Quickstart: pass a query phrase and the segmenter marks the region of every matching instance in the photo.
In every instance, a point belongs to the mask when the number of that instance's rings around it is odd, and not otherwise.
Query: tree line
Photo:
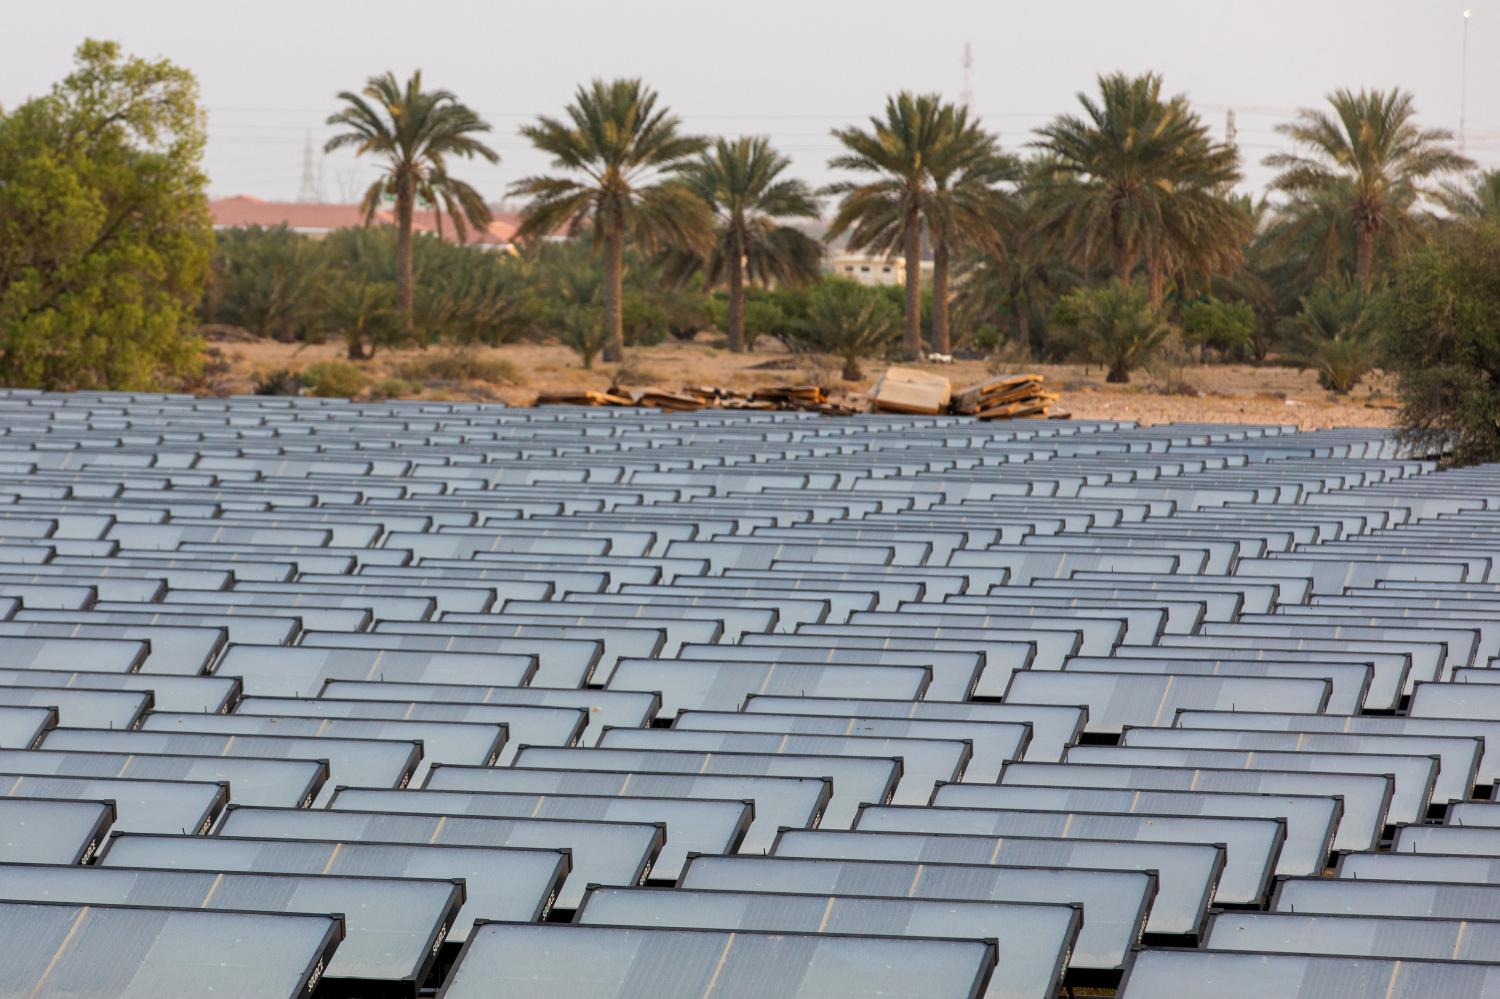
[[[547,173],[519,179],[505,193],[523,204],[518,256],[478,253],[412,232],[414,211],[426,206],[462,236],[492,223],[486,197],[456,174],[462,160],[498,162],[487,122],[453,93],[386,73],[338,96],[328,147],[378,159],[382,172],[362,198],[366,219],[389,204],[396,224],[311,242],[283,230],[232,232],[213,242],[204,206],[202,115],[191,75],[167,63],[126,58],[109,42],[81,46],[76,71],[47,95],[0,114],[0,182],[13,194],[0,208],[0,374],[13,384],[144,387],[166,383],[195,363],[184,334],[198,317],[287,338],[345,337],[352,359],[390,343],[560,337],[589,362],[622,359],[625,346],[715,326],[738,352],[759,336],[844,357],[849,374],[863,357],[997,350],[1102,363],[1117,382],[1162,349],[1193,350],[1203,359],[1264,361],[1276,357],[1316,369],[1327,388],[1345,392],[1382,360],[1399,373],[1434,353],[1421,343],[1453,317],[1411,313],[1413,270],[1481,258],[1500,213],[1500,172],[1475,173],[1445,130],[1423,127],[1406,91],[1340,90],[1278,127],[1288,149],[1264,159],[1276,176],[1262,196],[1241,193],[1241,150],[1216,138],[1184,94],[1171,94],[1158,74],[1104,74],[1078,102],[1011,149],[965,108],[931,94],[895,93],[869,121],[832,130],[840,150],[828,164],[843,179],[815,190],[764,137],[696,137],[642,80],[597,80],[579,87],[562,113],[523,125],[520,133],[552,160]],[[828,244],[902,262],[900,289],[858,287],[820,273]],[[1449,389],[1401,375],[1431,402]],[[1472,367],[1472,343],[1452,363]],[[1472,313],[1494,323],[1493,302]]]

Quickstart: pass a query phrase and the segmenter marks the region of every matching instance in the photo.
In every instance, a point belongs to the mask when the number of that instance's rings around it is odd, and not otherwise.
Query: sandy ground
[[[920,366],[949,377],[957,388],[1003,373],[1038,371],[1046,377],[1048,388],[1063,395],[1056,408],[1083,419],[1124,419],[1146,424],[1174,422],[1280,423],[1310,429],[1338,426],[1392,426],[1393,399],[1388,381],[1376,375],[1343,399],[1318,387],[1314,373],[1274,366],[1220,365],[1185,367],[1172,372],[1137,370],[1130,385],[1107,385],[1102,368],[1077,365],[1000,365],[980,360]],[[817,382],[833,391],[858,392],[870,387],[885,365],[867,361],[862,382],[842,382],[837,361],[810,355],[790,355],[762,341],[757,352],[736,355],[701,340],[628,349],[624,366],[597,362],[591,371],[582,368],[574,352],[560,345],[518,344],[477,350],[478,360],[506,362],[512,377],[485,381],[428,381],[419,397],[492,401],[528,406],[540,390],[606,388],[618,379],[630,387],[656,387],[671,390],[689,384],[748,389],[775,384]],[[214,344],[230,367],[212,386],[217,393],[250,393],[255,380],[276,369],[300,370],[318,361],[343,359],[341,345],[304,345],[257,341]],[[402,373],[406,364],[444,354],[444,348],[380,352],[373,360],[358,363],[371,384]],[[1178,392],[1167,395],[1161,387],[1168,380],[1178,383]]]

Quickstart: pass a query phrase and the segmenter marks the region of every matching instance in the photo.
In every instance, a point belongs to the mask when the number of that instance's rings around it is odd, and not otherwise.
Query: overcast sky
[[[0,106],[11,106],[67,73],[73,49],[84,36],[119,40],[132,53],[170,58],[197,73],[209,115],[208,169],[212,192],[291,200],[299,193],[307,137],[320,149],[337,90],[357,88],[373,72],[421,68],[429,85],[450,88],[493,123],[501,165],[458,168],[493,200],[517,177],[547,167],[515,132],[519,122],[561,109],[578,82],[594,76],[642,75],[695,131],[707,134],[768,134],[813,183],[831,179],[825,163],[834,148],[828,129],[878,112],[885,95],[902,88],[962,95],[962,50],[973,47],[972,106],[1012,149],[1026,143],[1032,128],[1075,103],[1099,72],[1157,70],[1172,92],[1186,92],[1219,136],[1228,110],[1236,111],[1248,187],[1269,177],[1258,161],[1280,145],[1272,126],[1340,86],[1404,87],[1415,93],[1419,115],[1428,125],[1459,128],[1463,6],[1470,4],[1467,151],[1484,166],[1500,164],[1500,0],[862,0],[765,0],[724,4],[684,0],[574,0],[570,2],[331,0],[66,0],[7,4],[0,40]],[[314,164],[326,200],[350,200],[374,176],[371,166],[317,153]]]

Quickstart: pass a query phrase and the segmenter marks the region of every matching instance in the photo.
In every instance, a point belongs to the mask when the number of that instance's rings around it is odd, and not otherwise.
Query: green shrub
[[[300,380],[311,395],[326,398],[352,398],[360,394],[366,386],[366,376],[357,366],[344,361],[324,361],[311,365],[300,373]]]
[[[1086,361],[1107,366],[1106,381],[1113,383],[1129,383],[1131,370],[1148,362],[1173,332],[1159,309],[1151,303],[1148,289],[1114,280],[1106,285],[1075,290],[1062,298],[1054,312],[1053,322],[1065,335],[1069,352]]]
[[[1357,284],[1343,280],[1331,280],[1320,284],[1302,299],[1302,309],[1297,319],[1298,333],[1290,357],[1299,367],[1315,369],[1320,386],[1342,395],[1350,392],[1375,365],[1374,320],[1374,297]]]
[[[800,349],[831,354],[843,360],[842,378],[853,381],[863,377],[859,361],[874,356],[883,356],[896,342],[901,334],[902,313],[895,300],[880,289],[845,280],[829,279],[810,289],[806,317],[791,338]]]

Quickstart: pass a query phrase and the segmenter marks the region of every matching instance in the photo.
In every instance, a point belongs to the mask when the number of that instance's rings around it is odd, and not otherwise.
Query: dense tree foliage
[[[48,93],[0,114],[0,378],[6,385],[62,389],[100,388],[142,390],[162,388],[197,367],[198,343],[188,332],[207,277],[212,241],[201,163],[205,129],[193,75],[167,62],[125,57],[114,43],[89,41],[77,49],[75,70]]]
[[[1396,372],[1401,396],[1401,421],[1406,439],[1423,452],[1437,452],[1451,444],[1455,462],[1500,461],[1500,223],[1485,221],[1471,227],[1457,227],[1413,251],[1395,270],[1389,291],[1382,299],[1379,319],[1390,367]]]

